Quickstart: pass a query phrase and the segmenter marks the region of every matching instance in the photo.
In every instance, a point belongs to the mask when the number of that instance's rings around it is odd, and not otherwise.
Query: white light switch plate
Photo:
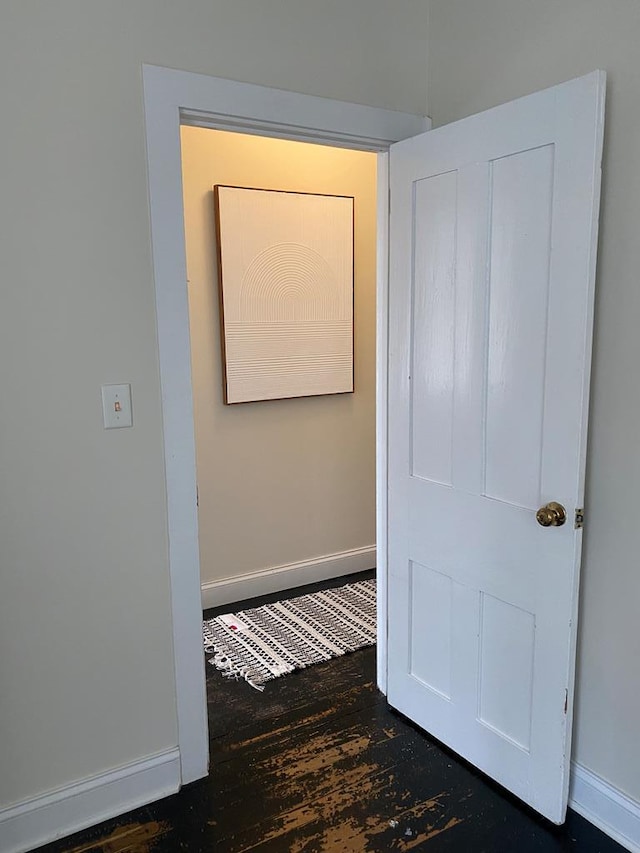
[[[128,384],[112,385],[102,385],[103,416],[105,429],[128,427],[132,427],[131,386]]]

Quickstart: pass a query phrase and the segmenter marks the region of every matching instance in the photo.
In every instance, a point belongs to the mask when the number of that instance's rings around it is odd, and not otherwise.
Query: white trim
[[[38,796],[0,811],[0,849],[5,853],[22,853],[147,804],[178,791],[180,786],[180,760],[178,748],[84,780],[46,794]]]
[[[387,694],[387,527],[388,449],[387,445],[388,401],[388,312],[389,298],[388,285],[389,263],[389,247],[388,243],[390,206],[389,183],[389,153],[379,153],[377,160],[377,272],[376,315],[376,519],[377,565],[377,685],[383,694]]]
[[[202,584],[202,606],[203,610],[309,584],[375,568],[376,564],[376,546],[368,546],[289,564],[285,564]]]
[[[196,479],[185,253],[179,128],[182,121],[249,132],[337,144],[346,147],[385,151],[391,143],[428,129],[428,122],[420,116],[325,99],[153,66],[143,66],[143,75],[153,266],[154,272],[164,438],[172,618],[177,704],[178,736],[183,784],[207,775],[208,743],[203,659],[201,653],[201,601],[196,503]]]
[[[612,785],[586,768],[573,761],[572,768],[569,801],[569,807],[593,824],[628,850],[634,853],[640,853],[640,803],[627,796]]]
[[[384,151],[394,142],[416,134],[426,129],[422,116],[318,97],[220,78],[148,65],[143,65],[145,104],[150,100],[180,113],[180,123],[285,138],[291,138],[365,150]]]

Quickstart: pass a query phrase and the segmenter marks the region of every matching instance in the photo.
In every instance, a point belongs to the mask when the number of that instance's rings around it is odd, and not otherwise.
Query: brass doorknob
[[[562,526],[566,521],[566,510],[562,505],[556,502],[550,502],[539,509],[536,514],[536,519],[539,524],[544,527],[555,526]]]

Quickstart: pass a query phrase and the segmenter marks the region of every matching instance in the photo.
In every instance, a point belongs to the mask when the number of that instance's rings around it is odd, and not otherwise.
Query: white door
[[[389,547],[388,702],[554,822],[564,821],[567,797],[578,587],[582,530],[576,527],[576,510],[582,508],[605,81],[604,72],[595,73],[393,145],[390,157],[391,202],[389,368]],[[537,518],[537,510],[554,501],[566,508],[566,523],[553,505]]]

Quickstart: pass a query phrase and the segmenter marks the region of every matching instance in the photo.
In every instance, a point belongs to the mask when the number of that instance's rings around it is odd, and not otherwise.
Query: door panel
[[[553,145],[498,159],[492,165],[489,184],[491,199],[489,242],[490,249],[488,310],[489,316],[486,412],[485,495],[524,507],[537,508],[540,503],[540,488],[546,364],[546,347],[553,184]]]
[[[390,330],[389,335],[389,640],[388,688],[389,702],[554,821],[563,821],[566,806],[581,531],[572,526],[574,508],[582,505],[599,178],[602,138],[604,74],[597,73],[391,146]],[[563,527],[542,528],[536,521],[536,510],[551,499],[564,504],[570,519]]]
[[[421,239],[414,244],[413,319],[414,333],[412,337],[413,381],[411,389],[412,423],[411,468],[414,476],[452,485],[452,443],[444,441],[445,436],[451,436],[453,424],[453,396],[455,291],[453,285],[455,270],[457,173],[450,173],[415,182],[415,220],[421,222]],[[444,440],[436,446],[428,437],[433,428]]]
[[[434,571],[419,563],[411,562],[410,567],[410,600],[412,607],[410,623],[410,633],[411,637],[409,669],[412,676],[420,682],[446,699],[451,699],[451,646],[452,624],[452,579],[446,575]]]
[[[478,720],[517,746],[528,751],[530,747],[531,735],[532,693],[535,635],[535,615],[483,592],[480,595],[480,636],[478,710]],[[504,695],[510,696],[509,703],[504,702]]]

